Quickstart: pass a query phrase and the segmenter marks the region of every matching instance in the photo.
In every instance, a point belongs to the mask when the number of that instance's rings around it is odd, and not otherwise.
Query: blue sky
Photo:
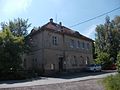
[[[35,26],[37,26],[35,27],[41,26],[49,21],[50,18],[53,18],[55,23],[56,21],[57,23],[62,22],[63,25],[69,27],[73,25],[86,20],[94,17],[109,11],[118,7],[120,7],[120,0],[0,0],[0,22],[8,21],[9,20],[13,20],[13,19],[18,17],[26,19],[28,18],[30,23],[32,23],[31,29],[32,28]],[[105,19],[105,15],[101,17],[96,19],[80,25],[70,28],[77,31],[78,31],[82,34],[91,38],[94,39],[95,29],[96,25],[104,23]],[[120,15],[120,9],[108,14],[112,20],[116,15]]]

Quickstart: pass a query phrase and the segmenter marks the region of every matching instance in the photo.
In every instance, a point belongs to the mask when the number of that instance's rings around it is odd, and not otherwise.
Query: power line
[[[79,25],[90,21],[96,19],[105,15],[112,12],[117,10],[120,9],[120,7],[119,7],[117,8],[116,8],[112,10],[102,14],[97,16],[84,21],[71,26],[69,27],[74,27]]]

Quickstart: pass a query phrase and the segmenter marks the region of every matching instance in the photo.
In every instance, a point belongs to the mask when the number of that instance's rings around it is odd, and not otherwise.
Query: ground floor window
[[[27,63],[26,59],[25,58],[24,61],[23,65],[26,69]]]
[[[77,60],[76,56],[73,56],[73,66],[77,66]]]
[[[80,57],[81,65],[84,65],[84,60],[83,56]]]
[[[50,64],[51,71],[52,70],[56,69],[55,68],[55,64]]]
[[[33,59],[32,58],[32,62],[33,68],[37,68],[38,64],[37,58]]]
[[[86,65],[89,64],[89,57],[87,57],[86,60]]]

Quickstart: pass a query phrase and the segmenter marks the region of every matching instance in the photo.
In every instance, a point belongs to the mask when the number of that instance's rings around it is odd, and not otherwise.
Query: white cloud
[[[6,0],[2,1],[4,5],[3,4],[2,11],[4,14],[4,15],[9,16],[16,15],[14,14],[20,13],[26,10],[31,4],[32,0]]]
[[[92,25],[86,30],[85,31],[85,35],[88,37],[94,37],[96,25]]]

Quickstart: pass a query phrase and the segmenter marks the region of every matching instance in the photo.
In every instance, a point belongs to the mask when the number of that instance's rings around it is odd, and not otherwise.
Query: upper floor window
[[[53,45],[58,45],[58,41],[56,36],[54,36],[53,35],[52,40]]]
[[[80,41],[78,41],[77,44],[77,48],[80,48]]]
[[[70,42],[70,47],[72,47],[72,49],[75,45],[75,43],[73,39],[71,39]]]
[[[87,45],[87,49],[90,49],[90,46],[88,42]]]
[[[85,46],[85,43],[83,41],[82,43],[82,47],[84,50]]]

